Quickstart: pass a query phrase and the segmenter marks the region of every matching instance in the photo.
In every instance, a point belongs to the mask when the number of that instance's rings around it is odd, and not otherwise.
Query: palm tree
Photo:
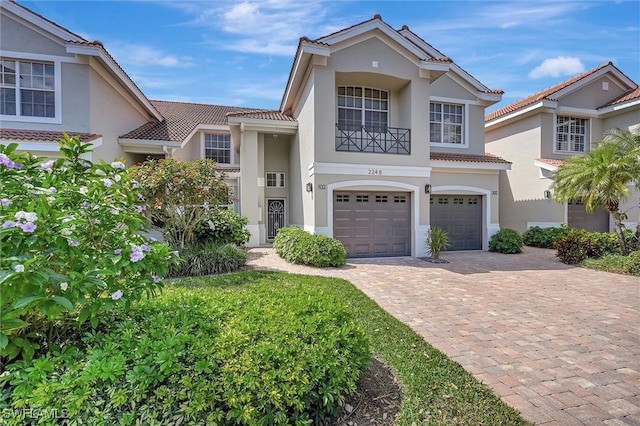
[[[620,241],[623,254],[627,254],[627,247],[623,232],[625,227],[622,221],[628,218],[625,212],[620,211],[620,201],[626,199],[630,194],[628,183],[632,182],[636,183],[636,187],[640,187],[640,131],[633,132],[616,129],[608,132],[592,151],[568,159],[554,172],[554,194],[557,201],[564,202],[574,199],[582,199],[587,212],[594,212],[597,207],[602,207],[611,214],[614,220],[616,233]],[[640,235],[640,224],[635,234]]]

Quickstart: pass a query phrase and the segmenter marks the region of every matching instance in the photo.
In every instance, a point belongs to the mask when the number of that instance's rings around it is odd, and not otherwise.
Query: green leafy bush
[[[309,425],[330,416],[344,401],[346,394],[354,393],[359,375],[370,359],[368,344],[363,332],[355,324],[344,303],[329,293],[287,282],[275,288],[270,281],[251,285],[249,291],[216,291],[171,288],[153,301],[143,301],[127,312],[113,312],[107,330],[87,333],[82,338],[82,348],[69,347],[51,352],[31,361],[21,361],[8,366],[0,381],[3,396],[0,400],[0,410],[22,412],[22,408],[62,413],[74,424],[160,425],[171,424]],[[28,425],[29,419],[4,417],[4,425]]]
[[[495,234],[491,238],[489,242],[489,251],[509,254],[522,253],[523,243],[522,236],[515,230],[508,228],[502,228]]]
[[[17,144],[0,145],[0,224],[0,356],[10,360],[20,355],[29,358],[45,344],[57,320],[70,316],[81,322],[88,320],[95,328],[104,312],[121,303],[128,305],[160,288],[162,276],[166,273],[174,255],[169,247],[162,243],[149,241],[139,232],[147,229],[147,219],[142,215],[146,208],[136,182],[129,179],[121,162],[95,164],[83,158],[91,151],[90,145],[82,143],[79,138],[66,136],[60,143],[61,159],[48,160],[25,153],[16,153]]]
[[[562,263],[571,264],[577,264],[588,258],[600,257],[602,253],[602,245],[599,239],[595,238],[594,234],[582,229],[571,229],[566,235],[561,237],[556,240],[556,255]]]
[[[313,235],[297,227],[291,226],[279,230],[273,245],[276,252],[279,256],[292,263],[309,265],[319,267],[340,267],[346,264],[347,253],[342,242],[333,238],[322,235]]]
[[[202,243],[212,242],[219,244],[230,244],[243,245],[250,240],[250,232],[245,228],[248,223],[248,219],[239,215],[232,210],[224,209],[213,209],[202,220],[195,232],[197,242]]]
[[[220,244],[208,242],[191,246],[182,251],[180,256],[182,261],[178,264],[171,267],[166,277],[172,278],[179,277],[192,277],[231,272],[236,271],[246,264],[247,258],[246,253],[232,244]]]
[[[523,233],[523,243],[528,246],[543,248],[554,248],[555,240],[564,235],[571,229],[565,225],[558,227],[552,227],[542,228],[537,226],[533,226]]]
[[[599,258],[588,258],[583,261],[582,265],[588,268],[610,272],[624,274],[628,274],[640,276],[640,251],[635,251],[626,256],[619,254],[607,254]]]

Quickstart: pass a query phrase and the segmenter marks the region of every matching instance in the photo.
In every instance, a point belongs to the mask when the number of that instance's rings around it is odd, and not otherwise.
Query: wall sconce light
[[[306,191],[310,193],[311,192],[313,191],[313,184],[310,182],[309,181],[306,185]]]
[[[544,197],[545,199],[549,199],[551,198],[552,194],[550,190],[545,190],[544,193]]]
[[[431,186],[430,184],[426,184],[424,190],[425,190],[425,194],[429,194],[431,191]]]

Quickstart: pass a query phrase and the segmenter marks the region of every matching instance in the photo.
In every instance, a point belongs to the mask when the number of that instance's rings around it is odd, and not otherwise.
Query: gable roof
[[[631,101],[635,100],[640,99],[640,85],[634,90],[632,90],[611,101],[604,105],[599,108],[602,108],[622,104]]]
[[[434,79],[443,74],[452,71],[477,91],[476,93],[490,102],[498,102],[504,92],[498,89],[490,89],[477,80],[446,56],[415,34],[405,25],[399,30],[394,29],[382,19],[381,15],[377,14],[370,19],[318,38],[312,40],[306,37],[301,37],[299,41],[281,103],[280,110],[288,113],[295,101],[296,92],[302,83],[306,70],[310,63],[310,59],[313,55],[328,57],[331,53],[331,47],[346,40],[371,31],[376,30],[383,34],[414,55],[421,70],[436,72]]]
[[[13,0],[2,0],[0,3],[0,9],[5,10],[54,36],[63,42],[68,53],[71,53],[96,57],[101,64],[108,70],[137,101],[148,114],[159,120],[162,118],[160,114],[151,104],[149,100],[135,83],[99,41],[89,41],[77,34],[22,5]]]
[[[517,111],[525,107],[544,100],[552,101],[556,101],[561,92],[573,85],[580,83],[584,80],[591,76],[611,71],[626,80],[630,87],[632,92],[637,89],[637,85],[609,61],[561,82],[533,94],[490,113],[485,116],[485,122],[491,121]]]
[[[134,130],[120,137],[120,139],[126,139],[173,142],[183,143],[197,128],[203,125],[216,126],[228,126],[228,116],[238,116],[262,119],[286,121],[296,121],[276,110],[256,109],[249,109],[245,107],[228,106],[205,104],[152,100],[152,104],[160,111],[164,119],[158,122],[149,122]]]

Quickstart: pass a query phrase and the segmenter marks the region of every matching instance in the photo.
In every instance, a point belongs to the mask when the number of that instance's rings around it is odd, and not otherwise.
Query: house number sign
[[[383,173],[384,172],[380,169],[368,169],[368,175],[382,175]]]

